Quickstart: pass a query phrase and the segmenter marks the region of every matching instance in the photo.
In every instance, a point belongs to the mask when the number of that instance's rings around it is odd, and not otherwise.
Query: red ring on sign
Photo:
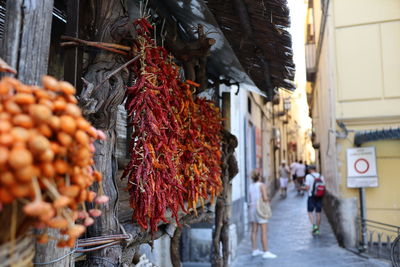
[[[354,168],[356,171],[357,172],[361,174],[362,174],[366,173],[369,169],[370,166],[369,165],[368,161],[366,159],[362,158],[361,158],[357,160],[356,160],[354,164]],[[360,162],[366,162],[364,163],[368,166],[364,169],[366,170],[360,170],[357,168],[357,164]]]

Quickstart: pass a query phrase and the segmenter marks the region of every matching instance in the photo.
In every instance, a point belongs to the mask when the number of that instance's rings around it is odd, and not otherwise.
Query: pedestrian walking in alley
[[[303,186],[306,172],[306,167],[302,160],[300,160],[296,167],[296,188],[298,192],[298,193],[303,194],[302,187]]]
[[[304,189],[308,194],[307,209],[309,218],[312,225],[312,233],[318,235],[320,234],[321,212],[322,208],[322,199],[324,195],[325,191],[325,183],[324,178],[321,174],[316,171],[316,165],[309,165],[308,167],[309,173],[306,177],[305,182]],[[313,215],[315,210],[315,216]]]
[[[298,163],[296,159],[295,161],[290,164],[290,170],[292,175],[292,179],[295,184],[296,182],[296,170]]]
[[[261,179],[261,175],[257,172],[253,172],[251,177],[254,182],[250,185],[249,192],[249,197],[250,201],[249,208],[249,221],[251,225],[251,234],[252,252],[252,256],[262,255],[263,258],[276,258],[277,256],[268,250],[268,246],[267,229],[268,219],[262,218],[257,212],[257,203],[260,198],[265,202],[269,202],[269,198],[267,192],[267,188],[266,184],[262,183]],[[259,228],[261,228],[260,234],[263,251],[259,250],[257,247],[257,237]]]
[[[287,188],[289,180],[290,172],[290,171],[287,165],[286,166],[286,161],[282,161],[281,165],[279,169],[280,189],[280,196],[284,198],[285,197],[287,196]]]

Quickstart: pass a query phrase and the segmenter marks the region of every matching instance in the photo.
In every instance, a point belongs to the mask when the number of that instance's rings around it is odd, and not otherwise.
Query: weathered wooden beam
[[[211,46],[215,44],[216,40],[212,38],[207,38],[204,32],[204,26],[200,24],[197,26],[198,38],[193,41],[184,41],[179,35],[177,31],[176,22],[166,18],[167,21],[166,26],[168,34],[166,40],[166,48],[179,60],[183,63],[183,68],[185,72],[185,78],[196,82],[200,84],[200,88],[197,88],[196,93],[199,93],[207,89],[208,83],[208,79],[206,71],[207,59],[209,55]]]
[[[5,30],[2,53],[2,58],[18,71],[17,77],[26,84],[38,84],[42,75],[47,74],[52,19],[53,0],[14,0],[12,1],[7,1]]]
[[[76,87],[79,94],[82,89],[82,64],[83,50],[75,46],[67,48],[65,53],[64,70],[64,80],[68,81]],[[68,0],[67,3],[67,17],[66,34],[73,37],[79,38],[80,36],[81,16],[81,12],[83,0]]]
[[[163,235],[168,234],[166,235],[172,236],[175,230],[176,224],[173,220],[170,224],[162,224],[158,226],[158,231],[151,233],[148,231],[144,231],[137,225],[129,223],[123,224],[124,230],[125,228],[126,233],[130,234],[135,238],[127,246],[136,246],[141,244],[148,243],[159,238]],[[214,213],[209,211],[203,211],[200,206],[197,210],[197,215],[193,212],[180,217],[179,221],[182,226],[186,226],[192,224],[202,222],[211,222],[214,216]]]
[[[170,49],[174,54],[177,59],[184,61],[188,61],[196,57],[201,57],[206,56],[208,52],[212,45],[216,43],[215,39],[211,38],[204,38],[206,39],[191,42],[187,42],[183,45],[182,45],[175,47],[171,47]]]
[[[12,1],[7,1],[5,27],[5,32],[3,42],[2,57],[18,72],[16,77],[25,83],[30,84],[39,84],[41,76],[47,74],[52,20],[53,0],[14,0]],[[52,261],[68,253],[69,249],[57,249],[55,241],[50,241],[47,245],[36,245],[36,255],[34,261],[39,263]],[[70,256],[52,264],[46,266],[69,266],[71,263]],[[50,230],[50,235],[56,235],[56,230]]]
[[[234,151],[238,144],[237,138],[228,131],[223,129],[222,162],[222,176],[223,190],[220,196],[218,196],[215,211],[215,229],[213,230],[211,263],[213,267],[228,267],[229,247],[229,224],[231,213],[230,209],[232,201],[231,197],[232,189],[231,181],[238,172],[238,165],[234,153]]]
[[[182,234],[182,230],[184,229],[180,226],[181,227],[177,227],[171,239],[170,248],[170,256],[171,262],[173,267],[180,267],[182,266],[181,262],[180,251],[180,241]]]
[[[95,146],[95,166],[103,175],[102,185],[105,193],[111,198],[108,204],[101,206],[102,216],[95,219],[95,224],[88,228],[87,236],[100,236],[121,233],[122,230],[118,221],[118,211],[117,207],[119,196],[116,184],[118,166],[116,156],[116,126],[118,107],[122,102],[125,96],[125,89],[128,82],[128,70],[125,68],[108,79],[106,78],[127,61],[126,57],[102,50],[90,55],[88,67],[84,71],[84,78],[88,82],[81,93],[80,104],[86,117],[95,127],[104,131],[107,137],[106,141],[96,141]],[[86,30],[84,37],[93,41],[119,44],[126,39],[132,39],[132,23],[127,16],[124,1],[116,0],[99,0],[90,2],[82,12],[86,14],[83,23]],[[123,248],[120,244],[88,253],[84,266],[89,267],[110,267],[121,266]]]
[[[2,50],[0,52],[2,57],[9,65],[15,69],[17,69],[18,63],[18,57],[19,57],[18,53],[20,45],[20,36],[22,20],[22,8],[23,0],[16,0],[14,1],[7,1],[5,22],[3,44]]]

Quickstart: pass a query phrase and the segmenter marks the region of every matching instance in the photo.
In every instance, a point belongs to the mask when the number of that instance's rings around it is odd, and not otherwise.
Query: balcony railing
[[[316,44],[314,43],[307,43],[305,46],[306,67],[307,73],[307,80],[309,81],[313,81],[316,71]]]

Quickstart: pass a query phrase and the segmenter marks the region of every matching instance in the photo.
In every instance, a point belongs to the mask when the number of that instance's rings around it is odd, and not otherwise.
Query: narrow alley
[[[400,0],[0,0],[0,226],[0,267],[116,267],[400,267]],[[313,226],[307,214],[308,196],[297,193],[290,178],[307,183],[302,189],[310,195],[309,208],[321,211],[320,197],[324,196],[322,224]],[[250,223],[259,224],[258,249],[253,251],[255,232],[251,241]],[[287,191],[287,197],[281,199],[279,192]],[[266,202],[271,199],[272,215]]]
[[[298,195],[291,183],[288,190],[288,195],[286,199],[281,199],[277,193],[272,202],[273,215],[269,222],[268,226],[269,250],[278,256],[276,259],[264,259],[260,256],[254,257],[251,256],[251,246],[249,234],[247,234],[246,238],[240,243],[236,257],[231,266],[235,267],[250,266],[308,267],[319,266],[342,266],[355,267],[364,266],[369,267],[386,266],[390,266],[389,263],[374,259],[359,256],[345,249],[339,247],[325,215],[323,214],[321,225],[321,236],[313,236],[311,233],[311,226],[307,216],[306,207],[307,197]],[[261,248],[261,243],[258,247]]]

